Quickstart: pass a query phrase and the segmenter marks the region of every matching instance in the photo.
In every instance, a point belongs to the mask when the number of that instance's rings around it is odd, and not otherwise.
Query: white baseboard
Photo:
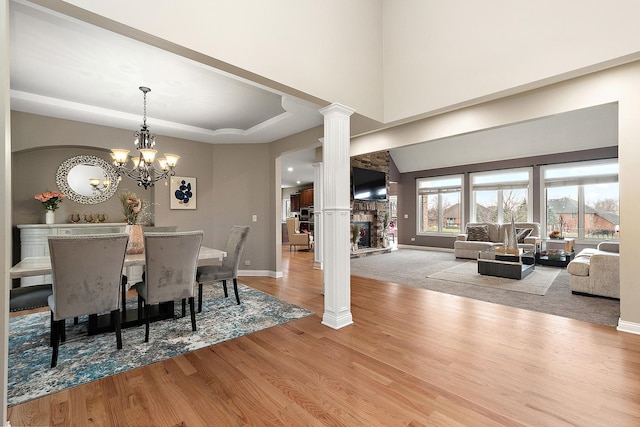
[[[640,335],[640,323],[638,323],[630,322],[619,319],[617,330],[623,332],[631,333]]]
[[[431,251],[448,252],[453,253],[454,249],[447,248],[433,247],[422,246],[410,245],[400,244],[396,246],[399,248],[397,249],[410,249],[427,251]]]
[[[282,270],[278,272],[266,270],[238,270],[238,276],[262,277],[267,277],[280,278],[284,277]]]

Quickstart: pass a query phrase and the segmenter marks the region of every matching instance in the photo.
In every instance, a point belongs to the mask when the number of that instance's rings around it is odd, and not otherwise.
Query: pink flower
[[[65,195],[59,192],[55,191],[51,192],[52,191],[46,191],[35,195],[34,198],[41,202],[43,206],[46,210],[51,210],[55,211],[58,208],[59,202],[60,204],[65,197]]]

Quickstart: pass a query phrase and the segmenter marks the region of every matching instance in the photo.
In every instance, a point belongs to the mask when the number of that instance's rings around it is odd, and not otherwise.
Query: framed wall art
[[[190,177],[183,177],[173,176],[170,180],[170,209],[196,209],[197,197],[196,178]]]

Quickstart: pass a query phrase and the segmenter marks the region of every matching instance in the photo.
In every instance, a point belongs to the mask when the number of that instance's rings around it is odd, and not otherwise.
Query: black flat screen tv
[[[386,200],[386,175],[384,172],[354,167],[352,169],[353,195],[355,200]]]

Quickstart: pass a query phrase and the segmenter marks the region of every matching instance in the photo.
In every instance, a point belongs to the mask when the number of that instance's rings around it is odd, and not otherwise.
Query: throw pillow
[[[477,226],[467,226],[467,241],[489,241],[489,230],[487,225],[479,225]]]
[[[517,243],[525,243],[524,239],[529,236],[533,229],[529,228],[516,228],[516,237]]]

